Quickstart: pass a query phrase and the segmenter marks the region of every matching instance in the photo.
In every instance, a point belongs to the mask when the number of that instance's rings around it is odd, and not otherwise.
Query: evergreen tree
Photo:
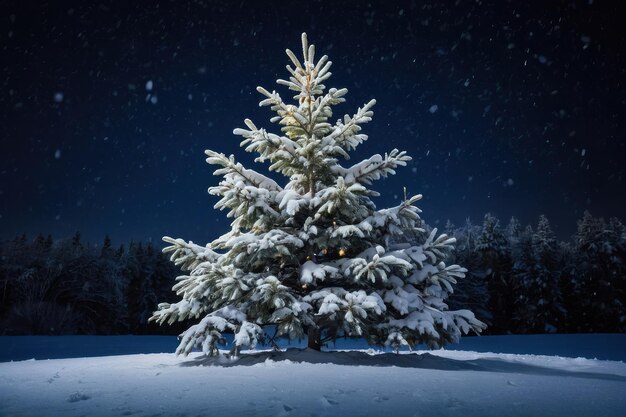
[[[457,241],[456,248],[451,257],[451,262],[457,263],[466,267],[468,271],[465,278],[459,281],[454,292],[451,296],[448,303],[451,309],[469,309],[475,313],[476,317],[485,322],[490,323],[493,317],[492,313],[489,309],[488,303],[489,295],[487,289],[485,269],[481,264],[481,258],[476,250],[476,242],[480,234],[480,227],[472,224],[468,217],[463,227],[455,230],[453,235]]]
[[[576,314],[581,308],[575,301],[575,291],[577,287],[576,265],[577,253],[574,245],[570,242],[557,242],[557,268],[559,271],[559,291],[562,298],[563,316],[562,318],[563,322],[560,331],[571,333],[578,331],[576,325],[577,321]]]
[[[113,253],[112,242],[109,236],[107,235],[106,235],[103,242],[101,250],[101,255],[100,253],[101,258],[108,258],[112,257]]]
[[[524,333],[551,333],[561,329],[564,318],[564,312],[559,284],[560,276],[560,271],[558,267],[557,248],[556,239],[551,229],[548,219],[541,215],[535,233],[529,227],[522,236],[520,243],[521,248],[518,260],[514,266],[514,272],[517,296],[516,301],[516,319],[519,325],[518,331]]]
[[[610,264],[610,269],[608,273],[610,283],[613,289],[614,299],[612,302],[612,309],[617,313],[616,322],[617,327],[615,330],[622,332],[626,332],[626,227],[618,218],[611,217],[607,226],[607,238],[608,246],[607,251],[609,254]]]
[[[598,332],[611,331],[615,329],[624,329],[626,321],[624,306],[626,302],[624,294],[624,284],[626,273],[624,269],[624,239],[623,226],[620,222],[615,220],[607,225],[602,218],[594,218],[589,212],[585,212],[582,219],[578,223],[578,228],[576,236],[576,280],[572,298],[578,305],[580,313],[576,319],[578,331],[586,332],[591,331]]]
[[[487,283],[489,295],[489,308],[493,313],[493,319],[490,327],[492,331],[497,333],[510,332],[515,296],[513,289],[515,285],[512,281],[512,258],[508,240],[496,217],[488,213],[484,219],[481,233],[476,242],[476,249],[479,253],[484,276]]]
[[[533,246],[533,238],[534,232],[531,226],[527,226],[518,236],[517,242],[514,248],[514,259],[512,272],[514,287],[514,302],[513,323],[514,333],[528,333],[532,327],[534,310],[532,307],[532,296],[529,289],[533,286],[533,283],[536,272],[535,252]]]
[[[508,240],[514,244],[519,238],[522,232],[522,228],[520,223],[518,219],[517,218],[513,216],[510,220],[506,229]]]
[[[478,251],[494,256],[498,256],[507,252],[508,250],[508,242],[505,234],[501,227],[498,219],[490,213],[487,213],[484,218],[481,233],[476,242],[476,247]]]
[[[539,220],[535,234],[533,236],[533,243],[537,268],[537,274],[535,279],[536,293],[535,297],[536,301],[535,316],[532,330],[536,333],[551,333],[560,330],[564,319],[564,309],[559,284],[561,271],[558,265],[557,243],[556,238],[552,230],[547,217],[542,215]]]
[[[132,241],[124,258],[124,275],[128,281],[126,292],[128,323],[129,329],[131,333],[139,333],[142,325],[142,315],[145,308],[143,293],[143,282],[145,278],[143,271],[145,266],[144,263],[145,259],[143,247],[142,243],[136,244]]]
[[[71,240],[71,243],[72,247],[77,248],[82,248],[81,236],[80,232],[77,231],[73,236]]]
[[[93,274],[96,278],[95,282],[90,282],[90,288],[95,294],[93,301],[103,305],[99,307],[100,313],[95,319],[98,334],[112,334],[118,332],[124,332],[128,329],[127,322],[127,309],[125,295],[126,289],[128,282],[124,274],[124,269],[117,256],[112,244],[110,237],[106,234],[98,257],[95,261],[95,270]]]
[[[159,300],[168,296],[173,282],[174,269],[163,254],[155,250],[152,244],[148,243],[145,247],[141,244],[131,246],[127,260],[127,272],[130,278],[127,290],[127,295],[130,326],[132,333],[138,334],[150,332],[154,332],[155,328],[148,325],[148,321]]]
[[[469,310],[449,311],[444,301],[452,291],[452,286],[467,270],[457,265],[446,265],[444,261],[453,247],[454,239],[433,231],[418,245],[391,246],[390,241],[404,229],[418,229],[420,210],[413,205],[422,195],[407,198],[397,207],[377,210],[371,198],[379,194],[365,187],[375,180],[391,174],[411,158],[395,149],[383,156],[378,154],[347,168],[338,162],[368,138],[361,131],[362,125],[372,120],[374,100],[332,125],[333,107],[345,101],[346,89],[326,89],[323,83],[330,77],[328,56],[314,62],[314,48],[302,34],[303,62],[289,49],[287,54],[293,65],[287,67],[292,77],[277,82],[295,92],[295,104],[286,104],[278,93],[256,88],[265,98],[259,103],[277,113],[271,120],[281,126],[282,135],[267,132],[246,118],[247,129],[235,129],[234,133],[243,137],[242,145],[246,151],[258,153],[257,162],[270,161],[270,169],[286,176],[289,180],[283,187],[272,179],[242,166],[235,159],[213,151],[206,151],[208,163],[220,166],[214,173],[224,177],[218,186],[210,188],[210,193],[222,197],[215,207],[229,210],[228,216],[234,218],[231,231],[204,247],[183,240],[165,237],[172,260],[190,274],[180,276],[174,289],[183,299],[175,304],[161,303],[151,320],[171,323],[191,317],[202,319],[183,334],[177,353],[187,355],[195,346],[210,354],[217,354],[217,344],[226,330],[234,332],[234,353],[242,346],[254,346],[262,338],[265,326],[275,326],[277,334],[299,339],[307,334],[309,347],[318,350],[328,341],[341,337],[366,337],[371,343],[412,347],[422,342],[435,347],[454,341],[470,330],[479,332],[485,327]]]

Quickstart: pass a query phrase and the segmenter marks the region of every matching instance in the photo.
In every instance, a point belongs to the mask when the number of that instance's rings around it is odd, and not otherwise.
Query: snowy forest
[[[587,212],[578,222],[576,234],[567,242],[557,240],[546,217],[540,217],[537,224],[524,226],[515,217],[505,223],[488,213],[481,222],[456,226],[449,222],[442,231],[458,240],[451,261],[467,268],[466,278],[460,279],[448,303],[451,309],[469,309],[489,326],[482,334],[626,332],[626,229],[620,220],[596,218]],[[187,326],[185,322],[163,327],[148,322],[159,301],[176,299],[171,289],[179,272],[160,248],[151,243],[136,243],[114,246],[109,238],[98,244],[83,242],[79,233],[69,239],[59,240],[41,235],[31,238],[24,235],[0,242],[0,289],[2,296],[0,307],[0,335],[53,334],[178,334]]]
[[[114,247],[107,236],[99,246],[81,241],[81,233],[76,233],[72,238],[55,242],[51,236],[38,235],[32,240],[25,235],[0,243],[2,299],[0,310],[1,334],[16,335],[38,334],[45,335],[90,334],[162,334],[158,326],[148,326],[147,319],[156,307],[157,300],[171,297],[171,290],[177,270],[161,252],[150,243],[135,243]]]

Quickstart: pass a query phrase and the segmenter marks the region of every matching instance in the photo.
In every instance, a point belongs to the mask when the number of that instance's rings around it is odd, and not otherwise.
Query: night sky
[[[624,218],[626,136],[625,18],[616,1],[493,1],[441,2],[255,2],[251,1],[137,2],[52,2],[5,1],[0,4],[1,157],[0,178],[0,239],[26,232],[30,237],[40,232],[64,239],[79,230],[87,240],[100,241],[108,233],[115,242],[154,240],[166,234],[205,243],[227,231],[230,220],[212,207],[218,200],[205,190],[219,181],[205,161],[205,148],[235,155],[239,161],[264,173],[267,166],[252,163],[253,156],[243,151],[232,132],[248,116],[259,126],[271,128],[269,108],[259,108],[256,85],[278,90],[284,98],[292,96],[274,80],[287,77],[285,48],[300,51],[300,33],[306,30],[319,55],[327,53],[334,64],[327,87],[348,87],[347,102],[336,108],[335,119],[376,97],[374,120],[363,131],[370,136],[347,164],[395,148],[407,150],[414,160],[394,177],[373,184],[382,195],[375,202],[379,208],[398,203],[405,185],[410,193],[422,193],[423,218],[433,226],[443,226],[448,218],[460,226],[467,217],[480,224],[486,211],[496,214],[505,224],[511,216],[535,225],[539,214],[547,214],[560,238],[570,237],[585,209],[597,216]]]

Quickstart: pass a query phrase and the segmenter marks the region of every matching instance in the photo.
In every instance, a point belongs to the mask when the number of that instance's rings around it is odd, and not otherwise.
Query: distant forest
[[[541,215],[537,225],[524,227],[514,218],[505,225],[488,213],[481,224],[475,225],[468,221],[460,228],[448,223],[443,232],[458,239],[456,247],[447,264],[457,263],[468,269],[466,278],[459,281],[448,303],[451,309],[469,309],[489,325],[486,334],[626,332],[626,227],[617,219],[604,220],[586,213],[578,223],[577,232],[568,243],[557,241],[547,218]],[[160,327],[147,321],[159,302],[175,301],[179,298],[171,290],[179,271],[153,243],[134,243],[114,247],[108,237],[99,245],[83,243],[78,233],[69,240],[54,241],[52,237],[40,235],[31,240],[26,235],[0,242],[0,335],[117,334],[179,334],[187,325]]]
[[[76,233],[70,240],[54,241],[51,236],[38,235],[32,241],[23,235],[16,239],[0,242],[0,297],[0,334],[9,335],[37,334],[42,335],[91,334],[105,335],[120,334],[165,334],[185,329],[171,329],[147,323],[158,302],[177,299],[171,290],[179,271],[160,250],[150,243],[135,243],[113,247],[108,236],[99,246],[82,242],[80,234]]]

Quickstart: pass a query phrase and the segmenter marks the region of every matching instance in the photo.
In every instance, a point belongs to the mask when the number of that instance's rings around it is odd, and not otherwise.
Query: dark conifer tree
[[[480,227],[472,224],[471,220],[467,218],[464,226],[454,230],[452,236],[456,237],[457,243],[456,250],[453,252],[451,261],[465,266],[468,270],[465,279],[461,280],[457,283],[457,288],[448,301],[448,303],[451,309],[468,309],[474,312],[477,318],[490,325],[493,317],[488,305],[489,293],[488,295],[485,269],[481,263],[481,258],[476,249],[477,240],[480,235]]]
[[[499,220],[491,214],[486,214],[484,220],[481,233],[477,241],[476,248],[479,254],[489,294],[489,309],[494,313],[490,330],[495,333],[510,331],[510,325],[513,315],[514,296],[512,278],[512,259],[508,241],[504,232],[499,225]]]

